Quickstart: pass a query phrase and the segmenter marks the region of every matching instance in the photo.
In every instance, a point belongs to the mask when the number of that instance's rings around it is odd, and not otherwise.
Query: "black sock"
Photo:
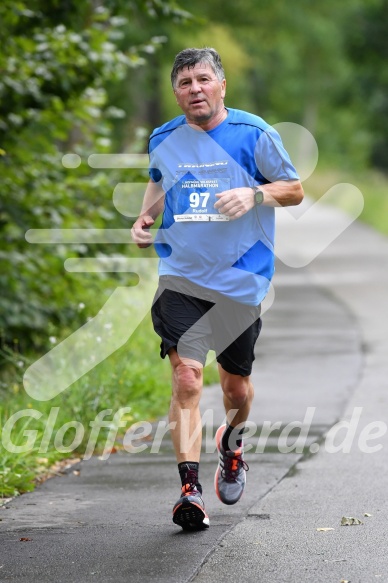
[[[237,429],[232,426],[227,424],[225,431],[222,437],[222,448],[226,451],[234,451],[237,449],[242,447],[242,436],[244,432],[245,427],[241,427],[240,429]]]
[[[188,483],[194,484],[200,493],[202,493],[202,487],[198,480],[199,468],[199,462],[194,462],[186,461],[178,464],[178,470],[180,475],[182,486]]]

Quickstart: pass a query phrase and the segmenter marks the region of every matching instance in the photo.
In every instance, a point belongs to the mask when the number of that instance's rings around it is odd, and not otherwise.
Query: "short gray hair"
[[[225,75],[220,56],[215,49],[206,47],[202,49],[192,48],[185,49],[176,55],[171,73],[171,82],[174,89],[175,89],[178,74],[184,67],[192,68],[199,63],[209,64],[220,83],[225,77]]]

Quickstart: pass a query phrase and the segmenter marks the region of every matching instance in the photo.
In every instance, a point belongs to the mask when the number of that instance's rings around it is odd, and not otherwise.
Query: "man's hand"
[[[146,248],[152,245],[153,241],[152,235],[150,234],[149,229],[155,222],[153,218],[149,215],[143,215],[138,218],[134,224],[131,230],[131,235],[133,240],[139,248]]]
[[[281,180],[271,183],[267,183],[259,186],[264,195],[262,205],[272,207],[279,207],[292,206],[300,204],[304,195],[302,186],[300,180],[292,180],[288,181]],[[255,206],[254,194],[252,187],[241,187],[215,194],[219,200],[214,206],[219,212],[228,216],[231,220],[238,219]]]
[[[255,206],[253,189],[249,187],[234,188],[236,189],[227,190],[215,195],[219,199],[214,206],[219,212],[229,217],[230,220],[238,219]]]

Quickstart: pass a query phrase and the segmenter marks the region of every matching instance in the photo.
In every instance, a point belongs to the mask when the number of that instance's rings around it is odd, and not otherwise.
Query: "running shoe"
[[[206,513],[204,503],[200,493],[193,484],[187,484],[182,487],[182,495],[173,507],[173,522],[181,527],[185,530],[199,530],[208,528],[210,524],[209,518]]]
[[[229,450],[225,451],[222,446],[222,437],[226,427],[225,423],[217,430],[215,438],[217,448],[219,455],[219,463],[215,474],[214,485],[217,496],[224,504],[231,505],[235,504],[241,497],[243,493],[246,481],[246,472],[249,468],[243,457],[243,449],[242,447],[233,452]]]

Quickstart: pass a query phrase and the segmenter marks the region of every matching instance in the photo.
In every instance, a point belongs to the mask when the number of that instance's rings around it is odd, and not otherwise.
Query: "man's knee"
[[[186,359],[173,362],[173,372],[174,380],[173,387],[174,395],[178,400],[199,399],[202,388],[202,367],[200,363]]]
[[[253,387],[249,377],[244,377],[237,375],[223,375],[222,384],[222,388],[225,395],[233,404],[237,408],[242,407],[247,401],[251,401],[253,397]]]

